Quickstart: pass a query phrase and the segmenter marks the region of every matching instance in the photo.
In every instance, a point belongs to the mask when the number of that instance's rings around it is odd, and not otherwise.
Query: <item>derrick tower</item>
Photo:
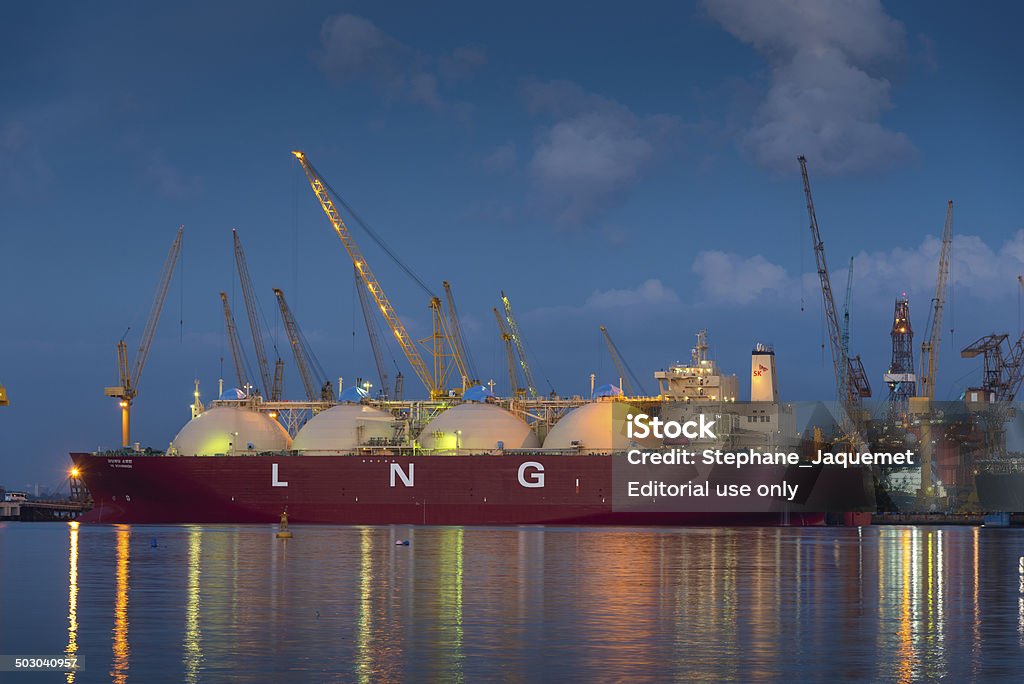
[[[892,350],[891,364],[888,371],[883,378],[889,388],[888,407],[888,421],[892,423],[906,423],[910,397],[916,396],[917,385],[914,371],[913,332],[909,316],[909,302],[906,295],[895,301],[893,326],[891,330]]]

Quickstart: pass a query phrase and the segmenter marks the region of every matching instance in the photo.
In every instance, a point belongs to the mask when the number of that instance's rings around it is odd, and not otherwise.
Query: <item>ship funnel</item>
[[[776,372],[775,354],[772,347],[758,342],[752,352],[751,361],[751,390],[750,401],[779,402],[779,397]]]

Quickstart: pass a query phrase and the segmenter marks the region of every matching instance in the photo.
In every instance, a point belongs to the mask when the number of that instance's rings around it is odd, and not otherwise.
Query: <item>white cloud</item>
[[[749,257],[715,250],[699,252],[693,263],[693,271],[699,276],[701,292],[706,300],[713,303],[724,302],[739,304],[747,304],[766,295],[779,295],[791,290],[792,280],[783,267],[772,263],[760,255]]]
[[[315,60],[327,76],[340,85],[353,81],[366,81],[374,85],[388,98],[405,100],[438,111],[450,112],[460,117],[466,116],[468,104],[460,103],[448,103],[441,93],[439,74],[449,83],[467,80],[486,65],[486,55],[481,48],[474,46],[457,47],[451,54],[436,58],[419,53],[383,31],[369,20],[352,14],[341,14],[326,18],[321,30],[321,45]]]
[[[749,304],[753,301],[783,303],[793,301],[799,294],[816,297],[821,288],[817,272],[804,273],[798,277],[760,255],[746,256],[718,251],[703,251],[694,259],[692,270],[698,276],[702,295],[711,303]],[[877,302],[889,307],[893,299],[904,293],[919,301],[928,301],[934,296],[941,239],[936,236],[927,236],[917,247],[897,247],[887,251],[861,252],[854,259],[854,294],[859,301]],[[1014,293],[1017,275],[1024,273],[1024,229],[994,248],[976,235],[954,235],[948,283],[958,292],[980,301],[994,301]],[[841,306],[841,299],[849,270],[844,261],[843,268],[830,268],[830,280],[837,306]]]
[[[676,118],[665,116],[640,117],[624,106],[610,99],[588,92],[568,81],[528,82],[522,91],[529,110],[553,120],[539,131],[529,165],[529,170],[547,208],[554,213],[556,222],[568,226],[580,226],[622,200],[642,178],[652,165],[658,150],[678,124]]]
[[[886,129],[881,123],[882,113],[891,106],[889,81],[877,73],[882,65],[902,58],[907,47],[903,25],[887,15],[878,0],[765,0],[753,3],[742,0],[702,0],[709,15],[738,39],[753,46],[771,65],[771,86],[744,138],[744,145],[762,165],[791,170],[799,153],[806,155],[817,171],[833,174],[850,173],[883,166],[915,154],[914,146],[904,133]]]
[[[667,287],[658,279],[649,279],[638,287],[630,289],[614,289],[594,291],[585,302],[584,308],[591,309],[629,308],[643,306],[673,306],[680,302],[678,295],[671,289]]]

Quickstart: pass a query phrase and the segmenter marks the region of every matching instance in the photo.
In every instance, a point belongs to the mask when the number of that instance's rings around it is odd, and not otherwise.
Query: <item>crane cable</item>
[[[362,228],[373,241],[411,278],[416,282],[423,291],[433,298],[439,298],[435,293],[387,244],[354,210],[333,188],[324,178],[317,173],[324,187]]]

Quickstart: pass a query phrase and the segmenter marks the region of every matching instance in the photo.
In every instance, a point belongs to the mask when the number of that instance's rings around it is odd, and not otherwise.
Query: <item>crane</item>
[[[220,297],[222,303],[225,320],[226,332],[232,356],[238,383],[238,388],[248,392],[248,385],[245,359],[243,353],[238,336],[234,318],[229,303],[227,294],[222,291]]]
[[[511,396],[520,397],[524,394],[524,390],[520,386],[514,348],[511,334],[506,327],[505,320],[499,312],[497,308],[493,308],[492,310],[496,319],[499,333],[504,345],[510,384],[510,392]]]
[[[330,379],[326,375],[304,337],[293,314],[287,304],[283,291],[275,287],[273,290],[278,302],[282,318],[294,355],[299,374],[309,401],[333,401],[334,397],[333,386]],[[314,378],[314,374],[319,378],[325,378],[324,382],[318,387],[319,380]]]
[[[434,375],[428,368],[419,351],[396,312],[352,237],[339,212],[330,196],[331,192],[320,175],[301,151],[291,152],[300,163],[315,194],[335,231],[341,240],[350,258],[414,371],[433,399],[443,394],[443,387],[435,376],[437,372],[436,363]],[[433,300],[430,305],[434,311],[435,327],[439,317],[440,302],[435,306]]]
[[[635,385],[635,389],[639,390],[646,397],[647,393],[643,388],[642,384],[622,356],[604,325],[600,325],[599,328],[604,338],[610,354],[619,374],[620,380],[626,386],[619,388],[628,396],[636,396],[633,385],[630,382],[630,378]]]
[[[815,212],[805,157],[801,155],[798,159],[800,165],[809,220],[809,224],[821,287],[830,342],[838,397],[849,417],[853,422],[853,432],[859,432],[858,427],[860,420],[860,399],[871,395],[870,385],[859,356],[851,357],[843,346],[827,267],[823,242],[821,238]]]
[[[930,403],[934,398],[934,388],[936,376],[937,362],[942,335],[942,323],[949,271],[950,257],[952,242],[953,212],[953,200],[948,200],[939,257],[936,290],[921,346],[921,352],[919,369],[921,374],[918,386],[918,396],[927,398]]]
[[[841,343],[845,352],[849,357],[849,333],[850,313],[853,283],[854,263],[854,257],[851,257],[849,263],[847,283],[844,306],[843,322],[841,332]]]
[[[119,399],[122,412],[122,446],[127,447],[130,443],[130,411],[132,403],[137,396],[142,372],[148,355],[181,247],[183,236],[183,226],[179,226],[174,240],[165,261],[162,274],[158,284],[152,307],[136,352],[134,365],[129,368],[128,349],[123,337],[117,344],[117,351],[119,378],[119,385],[104,388],[104,395]]]
[[[353,267],[356,282],[355,284],[363,314],[371,347],[378,373],[383,398],[387,401],[390,390],[388,372],[384,360],[380,341],[377,334],[377,327],[370,308],[370,302],[357,268]]]
[[[520,367],[526,384],[525,391],[531,398],[536,398],[538,393],[531,369],[528,363],[524,344],[508,298],[502,290],[501,297],[503,305],[509,333],[518,353]]]
[[[263,390],[271,401],[280,401],[283,393],[283,362],[278,352],[273,377],[271,374],[265,349],[263,333],[260,324],[260,311],[247,265],[247,261],[236,229],[233,229],[234,254],[251,333]]]
[[[480,379],[477,373],[474,362],[463,337],[456,307],[449,281],[443,281],[448,318],[448,334],[454,358],[462,376],[465,386],[475,386],[480,384]]]
[[[9,401],[6,388],[0,383],[0,407],[9,406]]]

